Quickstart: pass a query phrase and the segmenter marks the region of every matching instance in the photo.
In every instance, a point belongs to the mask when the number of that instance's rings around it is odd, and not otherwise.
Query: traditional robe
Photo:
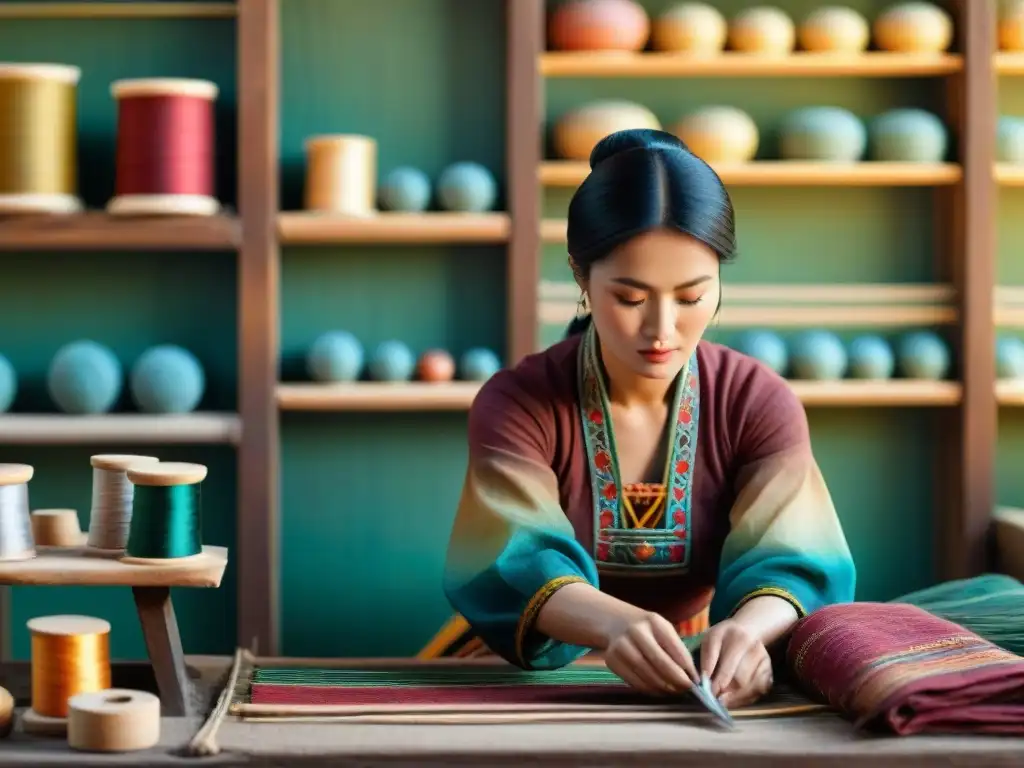
[[[710,622],[721,621],[757,595],[774,595],[789,601],[801,616],[827,604],[852,601],[856,572],[834,506],[813,455],[804,408],[784,380],[753,359],[719,345],[702,341],[675,383],[664,483],[629,486],[619,477],[614,434],[595,332],[592,327],[495,375],[480,391],[470,411],[468,468],[449,547],[443,588],[452,606],[490,650],[522,668],[556,668],[571,662],[589,650],[542,637],[533,625],[546,600],[564,585],[583,581],[638,607],[656,612],[678,625],[710,606]]]

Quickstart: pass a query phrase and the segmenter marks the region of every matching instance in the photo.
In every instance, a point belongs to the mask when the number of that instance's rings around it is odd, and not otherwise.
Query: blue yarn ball
[[[888,379],[893,375],[895,368],[895,355],[889,343],[884,339],[878,336],[862,336],[854,339],[850,344],[848,353],[849,363],[849,374],[851,378],[881,380]]]
[[[363,347],[353,334],[346,331],[331,331],[320,335],[313,343],[306,354],[306,370],[311,379],[318,382],[349,382],[357,380],[364,366],[364,354]]]
[[[996,352],[997,379],[1024,379],[1024,341],[1016,337],[1006,336],[997,339]]]
[[[1024,119],[1016,116],[1003,116],[998,120],[996,158],[998,162],[1017,164],[1024,163]]]
[[[853,162],[861,160],[867,147],[867,130],[863,122],[850,111],[836,107],[810,107],[792,111],[784,120],[779,131],[780,153],[782,159],[824,162]]]
[[[872,158],[877,161],[937,163],[946,159],[948,147],[948,132],[944,123],[935,115],[924,110],[912,108],[893,109],[875,118],[869,128]]]
[[[501,369],[501,361],[493,351],[485,348],[474,348],[465,352],[461,357],[459,363],[459,378],[468,381],[485,381]]]
[[[424,172],[416,168],[404,166],[395,169],[386,176],[381,185],[379,192],[380,204],[383,209],[391,211],[414,212],[424,211],[429,206],[431,195],[431,181]]]
[[[372,355],[369,364],[369,370],[371,378],[378,381],[407,381],[411,379],[414,373],[416,360],[408,346],[399,341],[392,340],[384,342],[377,346]]]
[[[145,351],[134,364],[130,372],[129,381],[132,398],[139,410],[146,413],[189,413],[197,407],[205,391],[206,382],[204,370],[198,359],[189,351],[179,346],[167,344],[155,346]]]
[[[922,331],[908,334],[901,339],[898,350],[898,357],[901,374],[907,379],[938,380],[945,378],[949,371],[951,363],[950,352],[944,340],[935,333]]]
[[[96,414],[108,412],[117,401],[123,386],[123,372],[119,361],[112,351],[97,342],[86,340],[80,340],[66,345],[57,351],[50,364],[47,379],[47,385],[50,396],[59,409],[68,414]]]
[[[780,375],[785,375],[788,365],[788,351],[784,341],[779,335],[773,332],[764,330],[750,330],[738,335],[733,345],[734,349],[759,361]]]
[[[17,377],[16,372],[13,366],[4,356],[0,355],[0,413],[5,412],[9,409],[12,404],[17,393]]]
[[[793,338],[790,347],[791,369],[794,377],[798,379],[827,380],[841,379],[846,371],[848,360],[846,350],[840,339],[832,332],[819,330],[801,332]]]
[[[437,189],[439,205],[443,208],[450,211],[481,213],[493,209],[497,196],[497,185],[491,172],[480,164],[469,162],[460,162],[452,165],[443,170],[438,180]]]

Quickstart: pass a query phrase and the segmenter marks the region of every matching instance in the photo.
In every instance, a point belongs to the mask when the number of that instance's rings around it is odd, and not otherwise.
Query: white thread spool
[[[28,484],[34,473],[33,466],[22,464],[0,464],[0,561],[14,561],[31,559],[36,555],[30,515]]]
[[[147,456],[118,454],[101,454],[92,456],[90,461],[93,468],[92,500],[87,544],[90,548],[114,552],[123,551],[127,543],[133,509],[134,485],[127,479],[126,470],[134,465],[158,463],[159,458]]]
[[[369,217],[376,214],[377,154],[377,142],[370,137],[354,135],[328,135],[310,138],[306,143],[307,162],[305,192],[305,206],[307,210],[332,213],[355,217]]]

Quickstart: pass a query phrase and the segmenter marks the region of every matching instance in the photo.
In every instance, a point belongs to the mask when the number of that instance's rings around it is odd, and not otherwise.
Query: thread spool
[[[327,135],[309,138],[306,143],[307,164],[305,190],[305,206],[307,210],[327,212],[355,217],[369,217],[375,214],[378,144],[371,137],[355,135]]]
[[[31,465],[17,464],[0,464],[0,561],[17,561],[30,559],[35,556],[35,546],[31,528],[28,484],[34,473],[34,469]]]
[[[79,212],[83,205],[77,195],[77,88],[81,73],[78,67],[50,64],[24,64],[2,63],[0,67],[0,213],[13,214],[36,213],[65,214]]]
[[[80,694],[110,689],[111,680],[109,645],[110,624],[103,619],[75,615],[59,615],[33,618],[28,623],[31,639],[32,704],[22,717],[22,726],[26,732],[44,735],[62,735],[66,733],[70,699]]]
[[[202,521],[200,493],[200,484],[207,474],[207,467],[198,464],[169,462],[137,465],[127,470],[127,478],[135,486],[133,511],[128,540],[123,561],[139,564],[163,564],[170,559],[180,560],[199,556],[202,552]]]
[[[127,543],[133,511],[134,485],[127,479],[126,470],[135,464],[155,464],[159,461],[156,457],[124,454],[99,454],[91,457],[90,462],[93,469],[92,497],[87,545],[91,548],[113,552],[123,551]]]
[[[110,89],[118,107],[115,197],[107,204],[108,213],[119,215],[186,215],[209,216],[217,214],[221,208],[214,190],[215,120],[214,105],[218,92],[216,84],[204,80],[158,78],[116,81]]]
[[[31,525],[35,546],[44,546],[69,548],[81,546],[83,537],[79,522],[77,511],[73,509],[39,509],[31,512]]]
[[[127,752],[147,749],[157,745],[160,735],[160,701],[156,696],[148,692],[125,689],[109,689],[104,691],[78,694],[70,699],[67,732],[68,744],[72,749],[94,752]]]

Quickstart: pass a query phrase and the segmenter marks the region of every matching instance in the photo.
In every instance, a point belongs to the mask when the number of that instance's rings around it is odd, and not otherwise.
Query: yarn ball
[[[773,332],[764,330],[751,330],[738,335],[732,345],[734,349],[761,362],[779,375],[785,375],[788,365],[788,351],[785,343],[779,335]]]
[[[13,366],[6,357],[0,355],[0,413],[6,412],[12,404],[17,393],[17,375]]]
[[[869,140],[872,158],[877,161],[931,163],[941,162],[946,158],[949,144],[948,132],[942,120],[933,114],[921,109],[903,108],[886,112],[872,120],[869,126]]]
[[[709,163],[736,163],[747,162],[754,159],[759,145],[759,132],[756,123],[745,111],[729,106],[710,106],[698,110],[684,117],[674,126],[673,131],[688,147],[692,152]]]
[[[460,162],[452,165],[443,170],[438,180],[437,186],[438,202],[443,209],[451,211],[480,213],[493,209],[497,196],[497,183],[489,170],[480,164],[469,162]]]
[[[394,382],[411,380],[415,370],[416,359],[407,345],[397,340],[384,341],[376,347],[371,356],[368,367],[370,376],[373,380]]]
[[[132,367],[129,379],[132,398],[139,410],[148,413],[185,413],[193,411],[201,400],[205,390],[205,375],[201,362],[189,351],[176,345],[159,345],[145,351]]]
[[[800,25],[798,31],[798,39],[801,49],[812,52],[857,53],[866,50],[870,42],[870,24],[864,16],[852,8],[841,6],[825,6],[812,11]]]
[[[1017,164],[1024,163],[1024,118],[1013,116],[1003,116],[998,120],[996,153],[998,162]]]
[[[1004,51],[1024,51],[1024,0],[1002,0],[999,11],[998,26],[998,47]]]
[[[121,393],[123,385],[123,373],[121,365],[114,353],[107,347],[91,340],[80,340],[68,344],[59,349],[52,359],[48,370],[47,387],[51,398],[61,411],[71,414],[96,414],[108,412],[114,405]]]
[[[798,379],[829,380],[841,379],[846,372],[848,361],[846,350],[838,336],[831,332],[822,330],[812,330],[799,333],[792,339],[790,347],[790,364],[793,377]]]
[[[364,354],[363,347],[353,334],[345,331],[331,331],[320,335],[313,343],[306,354],[306,365],[307,373],[312,380],[320,382],[349,382],[357,380],[364,366]]]
[[[1024,379],[1024,341],[1016,337],[1005,336],[997,339],[996,346],[996,357],[997,379]]]
[[[895,355],[891,346],[886,340],[878,336],[869,336],[856,337],[850,343],[848,352],[849,368],[849,377],[856,379],[885,380],[891,377],[895,369]]]
[[[951,362],[949,350],[944,340],[933,332],[922,331],[905,335],[900,341],[897,355],[901,374],[909,379],[939,380],[945,378],[949,371]]]
[[[744,10],[735,16],[729,26],[728,41],[730,49],[739,52],[776,56],[789,54],[794,50],[796,39],[796,31],[794,22],[785,12],[775,6],[759,6]]]
[[[431,197],[431,182],[427,175],[422,171],[416,168],[403,166],[395,169],[388,174],[380,185],[379,192],[380,205],[385,211],[418,212],[424,211],[428,207]]]
[[[605,137],[618,131],[630,129],[661,129],[662,125],[656,115],[648,108],[639,104],[623,100],[601,100],[586,105],[566,113],[555,123],[552,133],[553,148],[557,156],[568,160],[589,161],[592,150]]]
[[[867,129],[859,118],[847,110],[836,107],[809,107],[793,111],[784,119],[780,129],[780,154],[783,159],[792,160],[834,162],[856,162],[863,158],[867,144]]]
[[[946,51],[951,45],[953,37],[953,22],[949,13],[937,5],[927,2],[904,2],[891,7],[877,17],[873,26],[873,34],[876,45],[880,50],[907,53],[938,53]]]
[[[416,376],[419,380],[429,382],[442,382],[449,381],[454,378],[456,366],[453,357],[445,350],[428,350],[421,355],[417,364]]]
[[[467,351],[461,356],[459,363],[459,375],[461,379],[469,381],[484,381],[488,379],[501,369],[501,363],[497,355],[491,350],[484,348],[475,348]]]
[[[568,0],[554,10],[549,17],[547,28],[550,48],[555,50],[594,51],[638,51],[644,48],[649,37],[650,25],[648,15],[642,6],[632,0]]]
[[[728,37],[728,24],[723,14],[711,5],[701,2],[683,2],[670,7],[657,16],[652,25],[651,40],[653,49],[660,51],[682,53],[697,56],[717,55],[723,51]]]

